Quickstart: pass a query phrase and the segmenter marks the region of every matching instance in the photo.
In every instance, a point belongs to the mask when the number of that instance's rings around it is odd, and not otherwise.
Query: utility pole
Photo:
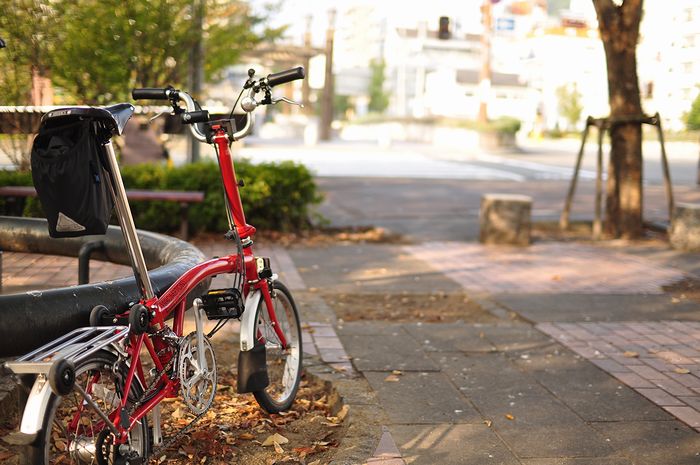
[[[312,47],[312,35],[311,31],[312,23],[312,16],[308,15],[306,18],[306,26],[304,36],[304,65],[307,75],[308,76],[310,63],[310,58]],[[302,80],[302,102],[304,106],[304,112],[308,115],[314,114],[310,104],[310,86],[308,77],[307,78]]]
[[[202,39],[203,37],[203,24],[205,12],[205,0],[192,0],[193,23],[195,40],[190,51],[190,74],[189,78],[190,82],[190,91],[195,99],[201,98],[202,85],[203,81],[203,60],[204,56]],[[191,162],[197,162],[200,158],[200,144],[189,131],[187,131],[188,137],[189,158]]]
[[[488,114],[487,107],[489,98],[491,91],[491,79],[492,75],[491,66],[491,45],[492,23],[492,7],[491,0],[484,0],[481,8],[483,29],[481,41],[482,47],[482,66],[480,71],[479,88],[480,103],[478,117],[478,121],[484,123],[488,121]]]
[[[320,140],[327,141],[331,139],[331,125],[333,117],[333,101],[334,93],[333,70],[333,47],[335,24],[335,18],[336,12],[334,8],[328,11],[328,27],[326,35],[326,43],[325,52],[326,58],[324,87],[321,104],[320,127],[319,136]]]

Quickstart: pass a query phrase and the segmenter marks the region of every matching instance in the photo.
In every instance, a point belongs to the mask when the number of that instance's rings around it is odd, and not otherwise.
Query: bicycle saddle
[[[41,123],[42,127],[53,127],[69,123],[78,119],[89,119],[104,124],[105,128],[110,131],[112,135],[121,135],[128,121],[134,113],[134,106],[128,103],[121,103],[105,107],[88,107],[84,106],[68,107],[55,110],[49,112],[44,115]]]

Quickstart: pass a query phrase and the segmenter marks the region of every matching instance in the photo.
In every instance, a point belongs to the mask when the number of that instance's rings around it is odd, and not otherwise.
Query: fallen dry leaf
[[[561,276],[557,275],[553,275],[551,278],[552,281],[560,281],[562,280]]]
[[[391,374],[398,376],[402,375],[404,373],[400,370],[392,370]]]
[[[639,353],[634,351],[625,351],[623,354],[624,357],[631,358],[637,358],[639,357]]]
[[[274,442],[273,445],[276,452],[276,453],[280,454],[284,454],[284,449],[278,444],[280,443]]]
[[[391,374],[384,379],[385,382],[397,382],[399,381],[399,377],[397,375]]]
[[[511,414],[509,413],[505,415],[505,418],[512,421],[513,420],[516,418]]]
[[[684,368],[675,368],[674,371],[675,373],[680,374],[689,374],[690,372],[688,369]]]
[[[285,437],[279,434],[280,433],[276,433],[274,434],[269,436],[262,444],[262,446],[266,447],[271,446],[276,443],[279,445],[280,444],[285,444],[289,442],[289,440]]]
[[[345,404],[347,405],[343,405],[343,406],[338,413],[337,412],[336,418],[342,422],[345,418],[347,415],[349,411],[349,405]]]
[[[486,426],[490,428],[492,425],[492,421],[490,420],[484,420],[483,422]]]

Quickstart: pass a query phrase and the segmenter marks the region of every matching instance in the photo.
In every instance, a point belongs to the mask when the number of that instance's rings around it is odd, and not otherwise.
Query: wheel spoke
[[[257,324],[256,330],[260,340],[264,335],[269,385],[264,390],[254,393],[258,403],[270,413],[276,413],[288,409],[294,399],[300,378],[301,360],[299,352],[301,335],[296,308],[287,289],[275,282],[273,286],[274,294],[273,298],[274,312],[277,321],[273,324],[264,302],[258,307]],[[287,341],[286,346],[281,343],[281,333]]]

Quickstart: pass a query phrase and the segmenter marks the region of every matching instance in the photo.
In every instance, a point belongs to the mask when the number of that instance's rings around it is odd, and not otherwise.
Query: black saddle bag
[[[55,238],[80,236],[105,233],[112,213],[113,203],[109,189],[109,175],[105,168],[103,148],[99,142],[90,121],[82,120],[63,125],[52,127],[42,127],[34,141],[31,156],[33,182],[48,222],[50,236]]]

